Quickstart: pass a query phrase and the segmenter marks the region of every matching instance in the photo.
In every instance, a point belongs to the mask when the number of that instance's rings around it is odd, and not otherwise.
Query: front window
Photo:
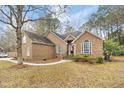
[[[61,45],[56,45],[56,54],[62,54],[63,48]]]
[[[90,41],[87,40],[83,42],[83,46],[82,49],[83,47],[82,51],[83,49],[83,54],[91,54],[92,52],[92,45]]]

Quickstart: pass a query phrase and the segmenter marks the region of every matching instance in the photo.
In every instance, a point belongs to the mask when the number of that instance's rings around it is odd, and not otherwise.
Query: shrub
[[[85,55],[77,54],[79,55],[74,55],[73,58],[74,61],[79,62],[88,62],[90,58],[90,56],[89,55]]]
[[[96,61],[89,61],[88,63],[92,64],[96,64]]]
[[[100,64],[104,63],[104,58],[102,57],[97,57],[97,63],[102,63]]]
[[[90,60],[90,55],[83,55],[84,61],[87,62]]]
[[[79,60],[80,62],[83,57],[82,55],[75,55],[71,58],[73,58],[73,60],[78,62]]]
[[[68,55],[63,58],[71,59],[74,57],[72,55]]]
[[[85,57],[89,57],[91,55],[86,54],[82,55]]]

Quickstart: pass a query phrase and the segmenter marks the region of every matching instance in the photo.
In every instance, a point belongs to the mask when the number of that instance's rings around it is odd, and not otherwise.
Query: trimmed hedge
[[[104,58],[102,57],[97,57],[97,63],[102,63],[100,64],[104,63]]]
[[[75,61],[78,62],[88,62],[90,58],[90,55],[75,55],[71,58]]]
[[[101,57],[93,58],[89,55],[78,54],[73,56],[71,55],[69,55],[65,57],[73,60],[76,62],[87,62],[91,64],[102,63],[100,64],[104,63],[104,58],[100,56]]]

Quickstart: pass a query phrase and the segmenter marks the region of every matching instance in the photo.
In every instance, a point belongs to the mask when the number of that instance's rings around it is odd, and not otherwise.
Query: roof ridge
[[[75,37],[79,36],[82,32],[80,31],[76,31],[72,32],[67,32],[61,35],[65,38],[64,39],[71,34],[71,35]]]
[[[39,34],[35,31],[24,31],[27,32],[32,33],[33,34],[37,34],[35,35],[46,37],[46,36]]]
[[[93,33],[89,31],[84,31],[72,42],[74,42],[80,37],[87,32],[88,33],[92,35],[93,35],[99,39],[104,40],[102,38],[97,35],[96,35]]]
[[[32,41],[32,42],[36,42],[50,44],[54,44],[52,41],[45,36],[42,35],[35,32],[27,31],[25,31],[27,35]]]

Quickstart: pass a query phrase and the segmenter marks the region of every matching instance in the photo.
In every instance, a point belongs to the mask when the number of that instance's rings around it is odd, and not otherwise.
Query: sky
[[[81,24],[84,24],[88,19],[91,14],[96,12],[98,9],[98,5],[69,5],[66,13],[61,15],[59,18],[59,19],[63,25],[63,29],[65,29],[66,26],[65,26],[69,20],[69,24],[77,30],[79,30],[77,29],[83,25]],[[1,27],[3,31],[5,29],[6,31],[6,26],[2,26],[4,25],[3,23],[0,27]],[[36,14],[33,15],[36,17]],[[28,25],[27,27],[29,27]]]
[[[93,13],[96,13],[98,9],[98,5],[72,5],[67,7],[69,7],[69,8],[66,14],[61,16],[60,18],[59,18],[62,23],[67,23],[65,22],[70,21],[70,24],[76,29],[77,29],[88,20],[89,16]]]

